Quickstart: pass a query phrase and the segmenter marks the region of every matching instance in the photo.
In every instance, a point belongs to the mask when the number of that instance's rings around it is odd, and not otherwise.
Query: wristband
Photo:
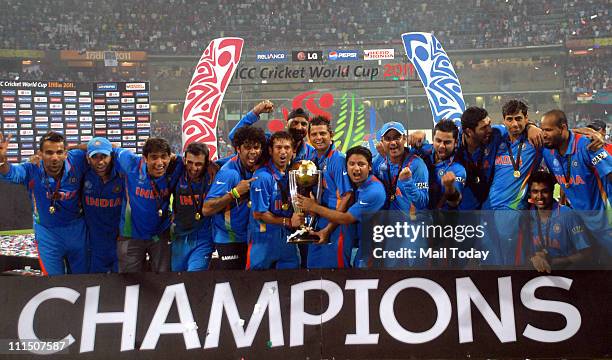
[[[231,194],[235,199],[239,199],[240,197],[240,195],[235,187],[233,189],[232,187],[230,194],[231,192]]]

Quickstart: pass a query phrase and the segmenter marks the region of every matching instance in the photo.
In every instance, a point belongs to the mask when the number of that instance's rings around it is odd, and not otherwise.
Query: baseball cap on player
[[[87,148],[87,156],[90,157],[100,153],[105,155],[110,156],[112,150],[112,146],[110,142],[105,138],[100,137],[96,137],[91,139],[88,143]]]
[[[397,122],[386,122],[382,127],[377,133],[377,140],[381,142],[381,139],[387,132],[391,130],[395,130],[399,132],[400,134],[404,135],[408,134],[405,128],[401,123]]]

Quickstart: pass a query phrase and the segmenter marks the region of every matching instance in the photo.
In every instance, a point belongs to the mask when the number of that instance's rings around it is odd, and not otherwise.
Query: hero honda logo
[[[293,51],[292,54],[292,60],[301,62],[304,61],[317,61],[322,60],[322,51],[308,51],[303,50],[299,51]]]
[[[358,58],[358,51],[352,50],[333,50],[328,52],[328,59],[331,61],[344,61],[357,60]]]
[[[288,60],[288,56],[286,52],[282,51],[260,51],[256,53],[256,62],[284,62]]]

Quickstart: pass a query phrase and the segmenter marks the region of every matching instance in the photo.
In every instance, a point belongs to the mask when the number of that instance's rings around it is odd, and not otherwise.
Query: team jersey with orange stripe
[[[213,216],[214,238],[214,243],[229,243],[246,242],[249,218],[248,198],[244,197],[239,200],[233,202],[226,208]],[[250,179],[253,174],[243,167],[237,154],[229,160],[218,172],[208,193],[206,200],[218,198],[223,196],[229,192],[242,180]]]
[[[574,210],[597,210],[604,209],[610,205],[606,192],[608,182],[606,178],[612,171],[612,156],[603,148],[596,151],[587,150],[591,140],[583,136],[570,131],[569,144],[565,154],[560,154],[556,149],[545,149],[543,153],[544,159],[549,169],[555,176],[558,182],[562,187],[571,205]]]
[[[504,136],[498,147],[495,157],[494,177],[491,186],[488,197],[482,209],[505,209],[522,210],[527,208],[527,203],[526,199],[527,191],[527,183],[532,171],[536,170],[541,161],[541,150],[535,148],[527,139],[526,132],[524,132],[515,141],[511,142],[508,135]],[[515,169],[511,160],[518,161],[519,146],[522,147],[520,154],[520,160],[518,164],[518,170],[520,173],[518,177],[514,177]],[[509,151],[513,151],[511,158]]]

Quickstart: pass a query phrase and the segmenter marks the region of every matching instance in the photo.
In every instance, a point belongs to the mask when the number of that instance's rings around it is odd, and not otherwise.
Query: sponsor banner
[[[131,91],[134,90],[145,90],[146,88],[146,84],[144,83],[126,83],[125,86],[125,90]]]
[[[288,61],[288,56],[287,52],[283,51],[258,51],[256,54],[256,62],[284,62]]]
[[[63,276],[54,278],[10,276],[0,277],[0,287],[12,290],[0,298],[1,339],[67,341],[55,351],[64,359],[80,358],[165,359],[239,359],[315,359],[349,358],[353,359],[444,358],[499,358],[606,358],[609,354],[609,326],[612,314],[608,306],[611,283],[609,271],[557,271],[553,274],[541,275],[534,271],[319,270],[246,272],[218,271],[191,273],[136,273],[129,276],[114,274]]]
[[[379,60],[394,59],[394,49],[367,49],[369,50],[364,50],[364,60]]]
[[[323,59],[322,51],[304,50],[300,50],[298,51],[293,51],[292,54],[292,60],[295,61],[299,62],[308,61],[319,61]]]
[[[147,119],[142,121],[147,135],[150,131],[150,121],[149,86],[147,82],[124,82],[82,83],[51,81],[47,82],[0,80],[0,110],[1,118],[0,129],[5,132],[14,134],[15,150],[22,149],[21,145],[35,141],[35,137],[45,133],[49,129],[62,131],[66,128],[71,141],[81,142],[79,135],[85,134],[92,135],[95,105],[95,120],[100,123],[105,136],[107,127],[117,132],[118,141],[122,135],[136,136],[136,104],[138,103],[139,114]],[[126,127],[131,129],[129,133],[124,133],[121,118],[122,114],[129,118]],[[20,161],[28,160],[20,158],[21,154],[17,151],[13,156]],[[131,107],[130,111],[123,112],[120,104]]]
[[[358,57],[358,51],[356,50],[333,50],[328,52],[328,57],[327,55],[328,60],[333,61],[354,61],[359,60]]]

